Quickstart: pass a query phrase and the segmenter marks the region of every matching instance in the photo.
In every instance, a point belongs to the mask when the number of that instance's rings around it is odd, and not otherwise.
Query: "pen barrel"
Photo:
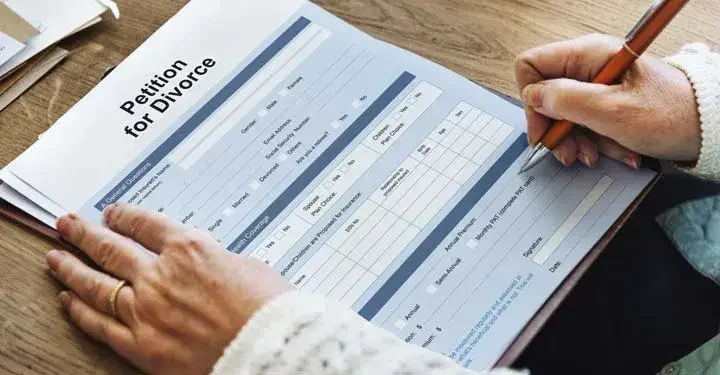
[[[682,10],[689,0],[665,0],[641,24],[637,26],[637,29],[629,35],[627,42],[627,46],[638,55],[642,55],[662,32]]]
[[[608,85],[614,84],[618,82],[636,59],[636,56],[629,52],[625,47],[618,51],[600,71],[592,83]],[[565,138],[570,134],[576,125],[570,121],[563,119],[555,122],[544,135],[541,141],[548,149],[552,150]]]
[[[592,82],[597,84],[610,85],[618,83],[622,78],[623,74],[628,71],[637,58],[634,54],[629,51],[626,46],[618,51],[599,72]]]
[[[548,149],[552,150],[564,139],[568,136],[575,126],[576,125],[566,119],[557,121],[550,127],[541,140],[542,144]]]

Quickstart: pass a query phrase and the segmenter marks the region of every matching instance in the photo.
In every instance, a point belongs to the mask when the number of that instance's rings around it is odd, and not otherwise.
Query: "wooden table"
[[[622,37],[645,10],[650,1],[622,0],[468,0],[319,0],[319,4],[370,34],[405,48],[448,67],[480,84],[517,96],[513,72],[513,61],[517,54],[536,45],[596,32],[607,33]],[[0,374],[125,374],[137,372],[107,349],[91,341],[68,323],[60,309],[57,294],[60,289],[47,273],[44,257],[53,244],[22,228],[0,218]],[[29,146],[47,128],[96,84],[107,67],[119,63],[183,5],[186,1],[158,0],[118,0],[122,15],[120,22],[109,19],[62,44],[74,54],[0,115],[0,166],[4,166]],[[720,29],[717,25],[720,3],[714,0],[693,0],[657,42],[652,51],[660,56],[672,53],[683,43],[698,41],[720,48]]]

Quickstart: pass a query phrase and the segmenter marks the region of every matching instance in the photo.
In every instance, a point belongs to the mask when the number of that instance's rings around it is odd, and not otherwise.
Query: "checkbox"
[[[433,295],[438,289],[434,284],[430,284],[425,290],[427,293]]]
[[[329,190],[333,187],[334,183],[331,181],[326,181],[324,185],[325,189]]]
[[[262,110],[258,112],[258,116],[262,118],[267,116],[268,115],[268,111],[266,110]]]
[[[289,95],[289,91],[286,89],[284,89],[279,92],[280,97],[281,96],[284,97]]]
[[[396,113],[393,113],[392,118],[396,120],[398,120],[402,117],[402,113],[398,112],[394,112]]]
[[[466,245],[469,248],[474,249],[478,246],[478,242],[476,240],[472,239],[467,242]]]
[[[281,154],[278,158],[279,161],[282,162],[286,161],[288,160],[288,156],[285,154]]]
[[[267,251],[263,249],[260,249],[256,251],[256,255],[261,258],[265,257],[267,255]]]
[[[341,122],[337,120],[331,122],[330,127],[334,129],[337,129],[341,127]]]
[[[347,164],[343,164],[339,169],[339,171],[343,173],[347,171],[348,171],[349,167]]]
[[[362,107],[362,102],[358,100],[356,100],[352,102],[351,105],[353,108],[357,109],[361,107]]]
[[[260,183],[257,181],[253,181],[250,186],[253,190],[257,190],[260,186]]]
[[[285,236],[285,232],[281,230],[274,234],[275,238],[279,240],[283,238]]]
[[[411,97],[407,100],[408,104],[412,105],[416,103],[417,102],[417,98],[413,97]]]
[[[395,326],[396,328],[401,330],[405,327],[406,323],[406,321],[402,319],[399,319],[395,324]]]
[[[229,207],[224,210],[223,210],[222,214],[227,217],[232,216],[235,210]]]

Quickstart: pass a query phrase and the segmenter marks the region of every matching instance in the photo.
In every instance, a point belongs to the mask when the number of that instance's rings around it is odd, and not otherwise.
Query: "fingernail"
[[[541,108],[543,103],[542,102],[542,85],[538,84],[532,84],[527,86],[523,89],[522,96],[523,100],[525,104],[533,108]]]
[[[591,168],[593,167],[591,159],[588,154],[581,154],[581,158],[583,162],[586,166]]]
[[[527,143],[532,146],[534,146],[534,145],[529,136],[529,134],[526,135],[527,139]]]
[[[117,203],[113,203],[105,208],[103,214],[103,219],[106,224],[108,223],[112,213],[115,209],[117,207]]]
[[[59,297],[63,306],[65,309],[69,309],[71,304],[72,300],[71,296],[66,292],[64,291],[59,293]]]
[[[69,227],[74,220],[77,220],[77,216],[73,213],[69,213],[59,218],[56,224],[57,226],[58,231],[62,235],[66,234],[69,228]]]
[[[568,165],[566,157],[564,153],[560,151],[554,151],[553,153],[555,156],[561,163],[562,164],[567,167]]]
[[[630,167],[633,169],[639,169],[639,165],[638,161],[634,158],[630,157],[626,157],[625,159],[625,163]]]
[[[56,250],[51,250],[47,255],[47,262],[51,270],[56,271],[57,271],[58,268],[63,256],[63,252]]]

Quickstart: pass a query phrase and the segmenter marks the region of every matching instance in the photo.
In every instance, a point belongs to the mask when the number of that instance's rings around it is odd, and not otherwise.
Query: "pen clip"
[[[667,0],[655,0],[654,2],[639,21],[635,25],[626,36],[626,41],[630,41],[635,37],[638,32],[650,19],[661,7]]]

